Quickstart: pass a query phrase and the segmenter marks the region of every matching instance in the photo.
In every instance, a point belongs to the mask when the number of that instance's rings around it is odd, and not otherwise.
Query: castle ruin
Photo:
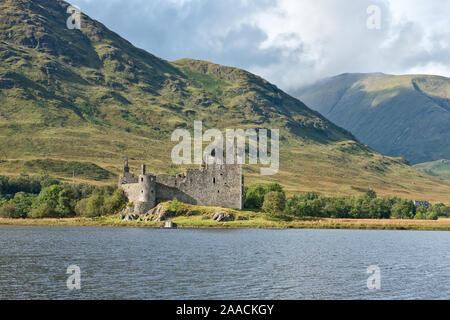
[[[186,174],[179,174],[174,176],[146,174],[146,165],[142,165],[141,172],[137,177],[131,173],[128,164],[128,160],[125,156],[123,171],[119,178],[119,188],[123,189],[129,201],[134,203],[134,212],[140,214],[145,213],[161,202],[176,199],[181,202],[195,205],[216,206],[228,208],[243,209],[243,187],[244,183],[242,171],[242,166],[239,164],[207,164],[204,160],[199,169],[188,169]]]

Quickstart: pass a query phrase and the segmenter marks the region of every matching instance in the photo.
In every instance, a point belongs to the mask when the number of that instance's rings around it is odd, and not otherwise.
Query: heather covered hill
[[[192,129],[194,120],[202,120],[205,128],[280,128],[280,173],[274,176],[260,176],[256,167],[245,167],[246,182],[269,181],[281,182],[288,191],[315,191],[331,194],[351,194],[364,192],[370,186],[380,194],[395,194],[409,198],[424,194],[430,201],[450,201],[450,185],[406,165],[401,159],[386,157],[355,140],[352,134],[331,122],[320,114],[265,80],[244,70],[191,59],[168,62],[136,47],[98,22],[82,14],[81,30],[69,30],[66,26],[68,3],[57,0],[2,0],[0,7],[0,173],[9,174],[45,172],[71,178],[74,171],[77,179],[113,182],[121,167],[124,152],[130,157],[130,164],[136,168],[145,161],[152,172],[174,173],[184,169],[172,164],[170,157],[173,144],[169,138],[176,128]]]

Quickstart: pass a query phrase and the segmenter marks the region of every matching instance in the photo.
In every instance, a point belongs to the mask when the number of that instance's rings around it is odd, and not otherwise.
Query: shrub
[[[56,218],[61,217],[59,212],[54,208],[48,206],[44,204],[42,204],[36,208],[33,209],[30,214],[31,218]]]
[[[390,218],[391,214],[391,205],[389,200],[387,199],[372,198],[372,199],[369,204],[369,218],[374,219],[386,219]]]
[[[29,213],[30,213],[32,206],[33,201],[35,197],[34,195],[27,194],[23,192],[20,192],[15,194],[14,198],[9,201],[9,204],[15,207],[17,217],[20,218],[26,218]]]
[[[401,219],[413,219],[414,217],[414,205],[412,201],[404,200],[402,200],[393,205],[391,210],[393,219],[394,218]]]
[[[41,177],[41,179],[40,184],[42,189],[55,185],[59,185],[60,183],[59,181],[47,175],[45,175]]]
[[[8,204],[4,204],[1,208],[0,206],[0,217],[3,218],[21,218],[21,216],[18,216],[16,212],[16,208],[13,206]]]
[[[286,198],[284,192],[274,191],[270,191],[272,192],[268,192],[264,197],[264,200],[262,208],[264,212],[271,214],[278,214],[284,211],[286,204]]]
[[[89,200],[89,198],[85,198],[78,201],[75,207],[75,212],[77,216],[84,216],[86,211],[87,204]]]
[[[432,206],[433,207],[428,208],[428,213],[432,213],[434,217],[435,214],[438,217],[450,217],[450,207],[446,207],[443,203],[438,203]]]
[[[246,192],[244,201],[244,205],[246,208],[255,209],[259,209],[262,207],[264,199],[265,194],[265,190],[263,186],[259,184],[255,185],[253,185],[248,188]]]
[[[125,194],[122,189],[116,189],[111,196],[107,197],[104,202],[104,213],[109,214],[113,214],[118,212],[123,209],[126,205],[127,201]]]
[[[284,193],[282,186],[276,183],[272,183],[264,185],[259,184],[253,185],[247,188],[245,194],[244,205],[246,208],[253,209],[261,209],[263,205],[265,195],[269,192],[279,192]]]
[[[377,198],[377,194],[374,190],[370,189],[366,192],[365,197],[369,199],[373,199]]]
[[[177,213],[179,209],[180,205],[179,201],[175,198],[171,201],[170,207],[170,211],[173,213]]]
[[[58,185],[53,185],[42,189],[37,198],[36,197],[33,203],[33,208],[37,208],[41,206],[45,206],[51,208],[56,209],[58,205],[59,199],[59,195],[61,191],[61,187]]]
[[[414,217],[414,219],[419,220],[424,220],[427,218],[422,214],[424,213],[418,212]]]
[[[90,198],[89,196],[86,206],[85,211],[82,215],[86,217],[97,217],[102,215],[105,213],[104,208],[104,196],[100,194],[93,194]]]
[[[438,216],[436,212],[431,212],[433,211],[429,212],[428,212],[426,216],[426,219],[429,220],[437,220],[438,218]]]

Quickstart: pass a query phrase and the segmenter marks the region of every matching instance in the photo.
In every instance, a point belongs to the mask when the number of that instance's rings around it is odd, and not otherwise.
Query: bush
[[[61,214],[54,208],[48,206],[44,204],[42,204],[36,208],[33,209],[30,214],[31,218],[57,218],[61,217]]]
[[[377,194],[374,190],[370,189],[366,192],[365,196],[366,198],[371,199],[375,199],[377,198]]]
[[[9,201],[9,204],[15,207],[17,217],[20,218],[26,218],[29,213],[30,213],[32,206],[33,201],[35,197],[34,195],[23,193],[25,192],[20,192],[15,194],[14,198]]]
[[[3,218],[21,218],[21,216],[19,215],[17,215],[16,210],[14,206],[8,204],[4,204],[1,208],[0,206],[0,217]]]
[[[47,175],[45,175],[41,177],[41,179],[40,184],[42,189],[55,185],[59,185],[60,183],[59,181]]]
[[[419,212],[414,216],[415,221],[416,220],[426,220],[426,217],[423,213]]]
[[[450,217],[450,207],[446,207],[443,203],[438,203],[432,206],[433,207],[428,208],[428,213],[432,214],[433,216],[442,217]]]
[[[264,185],[259,184],[253,185],[247,188],[245,193],[244,206],[245,208],[254,209],[261,209],[263,205],[265,195],[269,192],[280,192],[284,193],[282,186],[276,183],[272,183]]]
[[[84,216],[86,211],[87,204],[89,200],[88,198],[85,198],[78,201],[75,207],[75,212],[77,216]]]
[[[104,207],[104,196],[100,194],[93,194],[92,196],[88,198],[88,200],[86,204],[85,211],[85,212],[81,214],[86,217],[97,217],[105,214]]]
[[[372,199],[369,204],[369,218],[374,219],[386,219],[390,218],[391,214],[391,204],[389,200],[390,199],[386,199],[372,198]]]
[[[50,208],[56,209],[58,205],[59,199],[59,195],[62,189],[59,185],[52,185],[41,190],[41,191],[33,203],[33,208],[37,208],[41,206],[44,206]]]
[[[41,206],[53,209],[58,212],[60,217],[67,217],[75,215],[74,209],[76,201],[77,194],[72,190],[66,186],[56,185],[52,185],[43,189],[42,189],[38,196],[33,200],[32,208],[35,209]]]
[[[117,213],[123,209],[126,205],[127,201],[125,194],[122,189],[116,189],[111,196],[107,197],[104,202],[104,209],[103,211],[107,214],[113,214]]]
[[[438,216],[436,212],[431,212],[433,211],[429,212],[428,212],[426,216],[426,219],[429,220],[437,220],[438,218]]]
[[[173,213],[178,213],[178,212],[180,205],[179,201],[175,198],[171,201],[170,207],[170,211]]]
[[[394,218],[401,219],[413,219],[414,217],[414,205],[412,201],[404,200],[402,200],[393,205],[391,210],[393,219]]]
[[[270,191],[264,196],[264,200],[262,208],[264,212],[271,214],[278,214],[284,211],[286,204],[286,198],[284,192],[276,191]]]
[[[266,192],[263,186],[259,184],[255,185],[253,185],[248,188],[245,195],[244,204],[245,207],[251,209],[259,209],[261,208],[263,204],[264,198]]]

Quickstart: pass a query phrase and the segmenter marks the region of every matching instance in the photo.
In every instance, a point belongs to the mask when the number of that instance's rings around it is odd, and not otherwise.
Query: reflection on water
[[[173,230],[122,228],[48,227],[0,227],[0,299],[450,299],[450,232],[339,230]],[[67,276],[66,271],[69,265],[78,265],[81,270],[81,290],[68,290],[66,284]],[[376,291],[367,289],[367,266],[376,265],[381,269],[381,289]]]

